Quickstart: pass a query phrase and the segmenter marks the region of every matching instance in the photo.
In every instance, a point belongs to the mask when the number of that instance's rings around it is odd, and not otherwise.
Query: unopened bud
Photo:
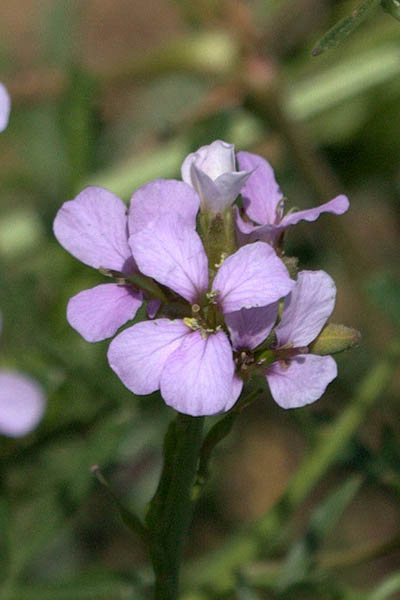
[[[352,328],[337,324],[332,323],[327,325],[321,332],[314,342],[310,346],[310,352],[314,354],[323,355],[328,355],[338,353],[348,349],[359,343],[361,336],[360,332]]]

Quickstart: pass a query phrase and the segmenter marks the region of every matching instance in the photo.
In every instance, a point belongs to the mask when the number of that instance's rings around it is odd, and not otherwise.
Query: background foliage
[[[155,177],[179,177],[179,167],[186,153],[219,137],[265,156],[273,165],[284,193],[295,207],[308,207],[332,198],[339,189],[351,198],[351,210],[344,217],[322,216],[316,224],[301,224],[290,235],[288,253],[297,253],[304,268],[324,268],[335,278],[339,291],[334,320],[362,330],[362,346],[337,357],[340,375],[317,404],[289,413],[279,409],[265,391],[241,416],[212,464],[212,477],[196,511],[184,578],[184,597],[191,600],[210,598],[386,600],[400,596],[400,418],[398,355],[400,316],[399,252],[400,128],[400,23],[376,4],[353,34],[316,57],[310,53],[330,27],[354,12],[355,2],[326,0],[196,0],[147,0],[143,2],[99,0],[22,0],[0,6],[0,73],[14,100],[10,128],[0,138],[0,305],[5,319],[0,351],[1,364],[16,367],[37,377],[48,391],[48,410],[38,430],[20,441],[0,439],[0,597],[5,600],[125,600],[145,598],[152,577],[141,545],[123,525],[112,502],[89,469],[97,463],[122,503],[143,513],[159,475],[162,437],[173,412],[156,397],[135,397],[120,384],[105,362],[107,343],[88,344],[66,324],[65,307],[69,296],[100,281],[100,276],[68,255],[52,237],[52,221],[60,205],[89,183],[104,185],[127,200],[136,187]]]

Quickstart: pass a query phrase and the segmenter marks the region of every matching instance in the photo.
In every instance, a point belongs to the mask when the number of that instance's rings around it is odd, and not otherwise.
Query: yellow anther
[[[194,331],[195,331],[201,328],[196,318],[185,317],[183,320],[184,324],[188,327]]]

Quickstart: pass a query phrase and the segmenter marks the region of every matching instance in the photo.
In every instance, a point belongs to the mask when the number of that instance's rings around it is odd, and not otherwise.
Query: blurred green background
[[[124,600],[148,597],[151,574],[145,551],[123,526],[108,496],[89,470],[96,463],[124,503],[143,513],[160,473],[162,437],[173,412],[157,397],[133,397],[106,365],[107,342],[89,345],[66,323],[65,308],[70,296],[101,281],[102,277],[67,254],[52,236],[52,221],[60,206],[89,183],[106,186],[127,201],[137,186],[157,177],[180,177],[179,166],[187,153],[218,138],[267,157],[291,206],[305,208],[324,202],[339,192],[349,195],[352,209],[344,216],[323,215],[315,224],[303,223],[290,232],[287,253],[300,257],[302,268],[325,269],[337,280],[338,298],[333,320],[359,329],[363,335],[360,347],[337,356],[339,376],[318,403],[294,412],[281,411],[266,392],[239,417],[233,433],[215,454],[212,478],[198,506],[189,545],[183,597],[193,600],[206,598],[382,600],[400,598],[400,374],[393,354],[400,327],[399,239],[400,229],[400,23],[377,7],[347,41],[315,58],[310,53],[324,32],[355,8],[355,2],[327,0],[147,0],[143,3],[124,0],[21,0],[0,6],[0,78],[8,87],[13,103],[10,125],[0,138],[0,306],[5,320],[0,349],[1,366],[12,366],[36,376],[48,393],[47,415],[37,430],[21,440],[0,439],[0,599],[5,600]]]

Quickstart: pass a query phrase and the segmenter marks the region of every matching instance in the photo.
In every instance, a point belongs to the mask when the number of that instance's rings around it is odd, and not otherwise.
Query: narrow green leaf
[[[367,598],[369,600],[388,600],[395,597],[394,595],[400,592],[400,572],[391,575],[372,592]]]
[[[361,476],[357,475],[349,479],[332,493],[313,511],[307,530],[302,538],[292,547],[282,568],[282,572],[277,582],[277,589],[281,592],[288,589],[293,585],[304,581],[309,574],[313,564],[315,552],[318,550],[327,534],[334,528],[340,519],[343,513],[358,491],[362,481]]]
[[[381,5],[384,11],[390,14],[396,19],[400,21],[400,1],[398,0],[382,0]]]
[[[201,487],[205,484],[209,477],[209,462],[214,449],[218,443],[224,439],[230,432],[238,413],[234,412],[230,412],[213,426],[207,434],[201,447],[199,465],[196,484],[196,487]]]
[[[323,539],[336,525],[347,507],[351,502],[357,493],[361,485],[363,479],[358,475],[351,477],[342,485],[335,490],[314,512],[310,521],[310,531],[318,545]]]
[[[312,55],[315,56],[322,54],[326,50],[335,47],[345,40],[367,17],[372,10],[379,4],[380,0],[366,0],[353,10],[352,14],[344,18],[337,23],[321,38],[312,51]]]
[[[12,600],[129,600],[142,600],[144,596],[134,584],[110,573],[103,575],[99,573],[91,576],[79,576],[74,579],[57,582],[56,584],[20,586],[12,593]]]
[[[112,490],[100,471],[98,465],[94,465],[91,470],[99,482],[106,491],[111,500],[116,507],[124,524],[132,531],[135,533],[146,543],[147,539],[147,530],[137,515],[135,514],[122,503]]]

